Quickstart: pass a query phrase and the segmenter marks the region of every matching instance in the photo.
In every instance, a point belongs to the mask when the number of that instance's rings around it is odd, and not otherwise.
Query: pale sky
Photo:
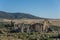
[[[13,12],[18,12],[31,14],[37,16],[47,18],[59,18],[60,20],[60,0],[0,0],[0,11]]]

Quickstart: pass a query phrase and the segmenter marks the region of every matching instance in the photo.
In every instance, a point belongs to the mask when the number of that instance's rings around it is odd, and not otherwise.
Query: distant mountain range
[[[30,19],[43,19],[41,18],[30,14],[24,13],[12,13],[1,11],[0,12],[0,18],[11,19],[25,19],[23,18]]]

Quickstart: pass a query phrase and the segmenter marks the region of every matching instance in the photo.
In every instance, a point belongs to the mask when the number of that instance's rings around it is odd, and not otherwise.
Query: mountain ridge
[[[15,13],[11,13],[2,11],[0,11],[0,18],[11,19],[25,19],[23,18],[32,19],[44,19],[39,17],[29,14],[25,13],[17,13],[19,12]]]

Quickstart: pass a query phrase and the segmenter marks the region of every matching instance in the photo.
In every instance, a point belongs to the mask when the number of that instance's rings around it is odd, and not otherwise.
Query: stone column
[[[24,32],[24,28],[22,26],[21,30],[22,34]]]
[[[43,27],[43,31],[45,32],[49,31],[47,30],[49,26],[49,21],[48,20],[44,20]]]
[[[45,31],[46,23],[47,22],[44,22],[43,27],[43,33]]]
[[[41,24],[41,32],[43,32],[43,26]]]
[[[16,25],[14,22],[14,26],[13,29],[15,29]]]
[[[29,26],[30,28],[29,24],[27,27],[27,33],[31,33],[30,32]]]
[[[22,34],[24,31],[24,24],[22,22],[21,26],[22,24],[21,29]]]

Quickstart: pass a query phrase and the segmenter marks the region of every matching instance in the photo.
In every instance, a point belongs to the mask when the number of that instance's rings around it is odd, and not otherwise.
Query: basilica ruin
[[[15,22],[11,21],[10,26],[6,25],[5,26],[11,29],[10,31],[11,33],[16,32],[24,32],[28,33],[33,32],[40,32],[38,33],[43,32],[48,32],[51,24],[46,18],[45,21],[44,19],[42,23],[37,23],[39,22],[31,24],[30,24],[18,23],[20,24],[15,24]]]

